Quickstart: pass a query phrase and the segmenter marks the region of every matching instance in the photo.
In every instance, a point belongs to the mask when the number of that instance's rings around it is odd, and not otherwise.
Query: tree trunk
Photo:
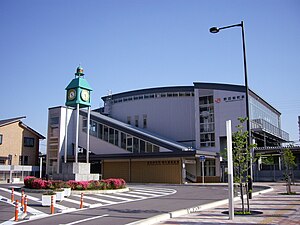
[[[240,191],[241,197],[242,211],[244,214],[245,210],[244,203],[244,199],[243,194],[244,196],[243,187],[243,183],[240,183]]]
[[[250,205],[249,198],[250,192],[249,191],[248,184],[246,181],[246,188],[247,202],[247,212],[250,212]]]
[[[291,179],[290,175],[288,175],[287,186],[287,194],[291,194]]]

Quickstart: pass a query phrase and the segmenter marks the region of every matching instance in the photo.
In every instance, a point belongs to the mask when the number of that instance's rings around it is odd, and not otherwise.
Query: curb
[[[210,203],[193,207],[173,211],[145,219],[131,223],[125,224],[128,225],[152,225],[157,223],[163,221],[173,218],[182,216],[197,212],[198,212],[213,208],[226,204],[228,204],[228,199],[223,199],[225,200],[221,200],[214,202]],[[271,186],[265,186],[263,187],[267,187],[267,189],[253,193],[252,196],[256,196],[261,194],[270,192],[274,190]],[[234,197],[234,202],[240,200],[240,196]]]
[[[80,193],[89,194],[95,194],[99,193],[106,194],[121,192],[125,192],[129,191],[129,188],[127,186],[126,188],[118,189],[100,190],[73,190],[72,189],[71,194],[82,194]],[[52,190],[48,189],[31,189],[22,187],[18,188],[25,191],[23,192],[30,193],[44,193]]]

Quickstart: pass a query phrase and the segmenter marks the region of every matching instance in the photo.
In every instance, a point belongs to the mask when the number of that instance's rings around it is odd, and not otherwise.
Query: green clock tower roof
[[[86,89],[90,91],[92,91],[93,90],[85,79],[81,77],[76,77],[78,78],[74,78],[69,84],[66,88],[66,90],[68,90],[72,88],[79,88],[77,87],[81,88]]]

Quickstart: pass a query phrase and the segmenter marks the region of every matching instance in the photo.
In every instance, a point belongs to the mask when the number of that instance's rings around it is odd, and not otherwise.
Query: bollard
[[[84,208],[83,207],[83,193],[81,193],[80,205],[80,209]]]
[[[21,201],[21,207],[24,207],[24,190],[22,190]]]
[[[50,208],[51,214],[54,214],[54,197],[52,194],[51,199],[51,204]]]
[[[19,204],[18,200],[16,200],[15,205],[15,220],[17,223],[18,219],[19,209],[18,210]]]
[[[11,195],[11,202],[14,202],[14,188],[12,188]]]
[[[24,208],[23,213],[27,213],[27,203],[28,205],[27,195],[25,195],[24,206],[23,210]]]

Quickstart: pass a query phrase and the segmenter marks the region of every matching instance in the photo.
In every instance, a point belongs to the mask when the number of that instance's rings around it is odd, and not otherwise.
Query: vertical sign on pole
[[[202,184],[204,184],[204,168],[205,156],[203,155],[201,155],[200,158],[202,169]]]
[[[226,121],[226,126],[227,144],[227,152],[228,170],[228,178],[229,202],[229,220],[233,220],[234,218],[234,208],[233,197],[234,199],[233,190],[233,171],[232,152],[232,139],[231,124],[231,120],[227,120],[229,121]]]

